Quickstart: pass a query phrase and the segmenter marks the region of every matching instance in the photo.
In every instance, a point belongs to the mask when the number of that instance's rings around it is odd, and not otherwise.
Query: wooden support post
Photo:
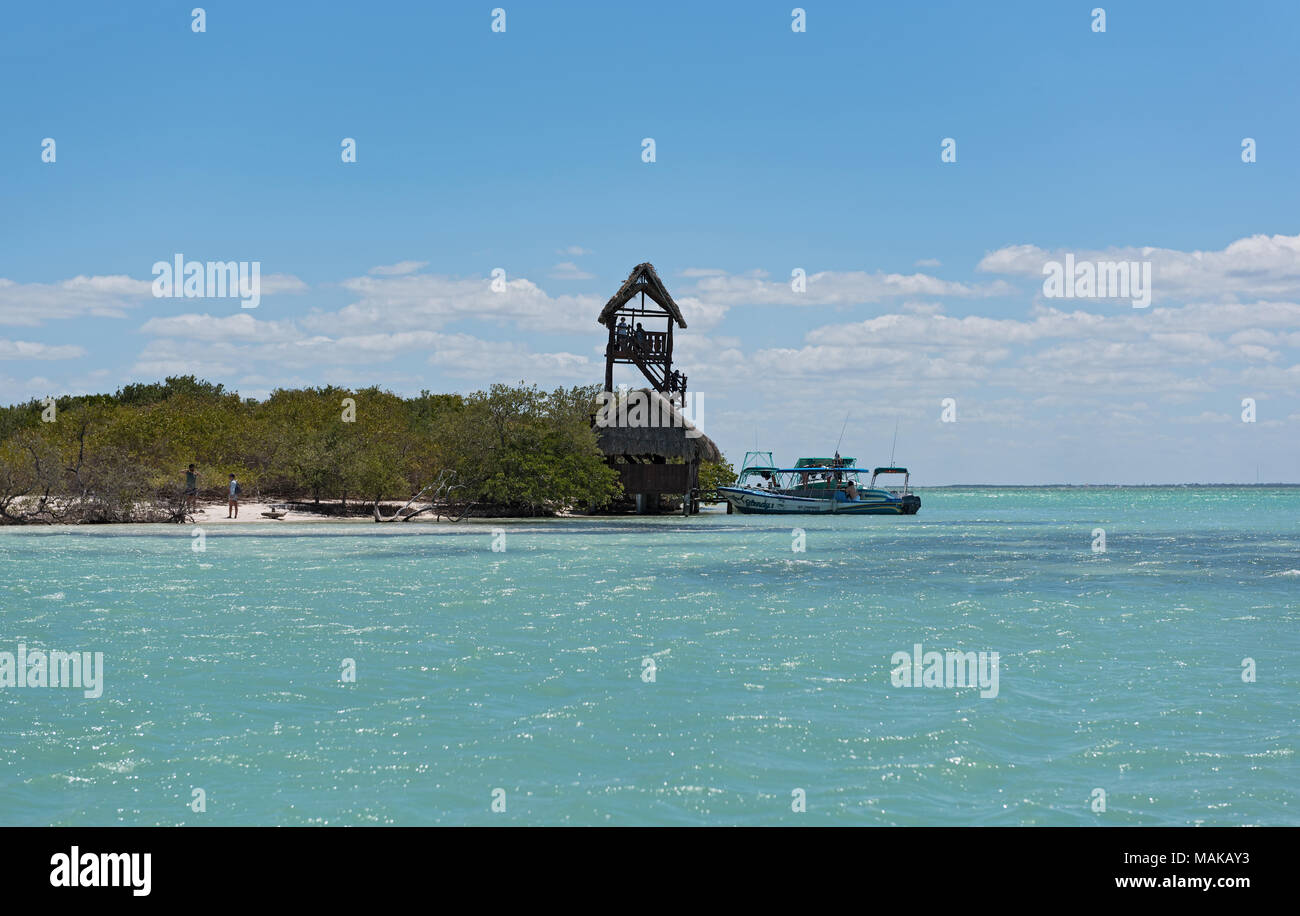
[[[666,347],[664,367],[664,373],[666,393],[672,399],[672,364],[673,342],[673,330],[674,320],[670,314],[667,323],[667,330]]]
[[[613,371],[615,340],[615,330],[612,323],[609,332],[606,356],[605,392],[613,392]]]

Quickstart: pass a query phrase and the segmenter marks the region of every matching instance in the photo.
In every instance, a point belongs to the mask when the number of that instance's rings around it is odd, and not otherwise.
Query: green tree
[[[699,487],[701,491],[713,491],[719,486],[729,486],[735,483],[737,475],[732,465],[727,461],[725,459],[721,462],[702,462],[699,471]]]

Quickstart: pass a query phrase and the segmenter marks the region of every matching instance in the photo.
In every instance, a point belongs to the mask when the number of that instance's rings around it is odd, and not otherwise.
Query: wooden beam
[[[605,392],[613,392],[613,366],[615,361],[613,357],[615,332],[614,326],[610,324],[606,355]]]

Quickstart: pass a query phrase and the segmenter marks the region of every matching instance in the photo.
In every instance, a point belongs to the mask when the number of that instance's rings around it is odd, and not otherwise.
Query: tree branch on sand
[[[163,520],[167,522],[183,524],[196,521],[193,511],[189,504],[189,494],[183,489],[177,485],[162,487],[162,492],[155,509],[162,514]]]
[[[435,517],[442,517],[438,507],[443,504],[454,490],[463,489],[463,485],[453,483],[455,472],[451,470],[443,470],[434,481],[423,488],[391,516],[382,517],[377,501],[374,507],[374,521],[378,522],[408,521],[421,514],[432,511],[437,513]],[[427,506],[403,515],[415,503],[429,490],[434,490]],[[472,504],[464,507],[454,520],[459,521]]]

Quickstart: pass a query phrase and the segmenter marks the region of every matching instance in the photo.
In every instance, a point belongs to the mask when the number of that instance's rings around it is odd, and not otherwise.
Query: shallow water
[[[192,529],[163,526],[0,529],[0,652],[26,647],[104,652],[104,696],[87,700],[79,689],[0,688],[0,824],[1300,824],[1296,753],[1300,587],[1300,488],[931,489],[918,517],[769,517],[717,515],[419,525],[250,525],[207,528],[203,552],[193,551]],[[999,653],[998,696],[983,699],[976,687],[894,687],[891,656],[918,643],[928,649]],[[344,659],[356,660],[356,683],[341,681]],[[806,814],[791,811],[794,789],[806,792]],[[794,525],[805,529],[805,552],[792,551]],[[205,790],[206,812],[191,811],[194,788]],[[1092,551],[1095,527],[1105,528],[1106,552]],[[493,527],[505,529],[505,551],[493,552]],[[1258,666],[1254,684],[1241,678],[1245,658]],[[1106,812],[1093,811],[1094,789],[1106,791]],[[655,659],[654,682],[642,679],[644,658]],[[491,811],[499,787],[507,810]]]

